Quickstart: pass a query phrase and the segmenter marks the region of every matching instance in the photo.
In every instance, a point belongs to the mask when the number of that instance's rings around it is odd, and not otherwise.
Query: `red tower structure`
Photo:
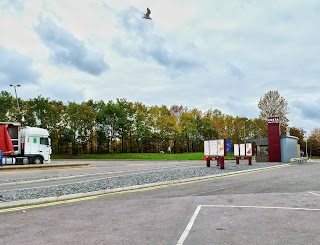
[[[280,127],[280,118],[278,117],[269,117],[268,120],[268,148],[269,162],[281,162],[281,147],[280,140],[281,136]]]

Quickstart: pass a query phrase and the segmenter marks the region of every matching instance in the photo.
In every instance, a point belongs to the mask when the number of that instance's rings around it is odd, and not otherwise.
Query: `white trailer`
[[[2,152],[2,164],[6,165],[9,164],[37,164],[50,163],[51,160],[50,155],[52,153],[51,146],[51,141],[49,137],[49,133],[47,129],[32,127],[21,127],[21,124],[16,122],[0,122],[0,149]]]

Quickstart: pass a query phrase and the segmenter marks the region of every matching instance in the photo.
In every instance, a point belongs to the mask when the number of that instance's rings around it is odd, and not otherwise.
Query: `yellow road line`
[[[36,208],[45,207],[63,204],[78,202],[82,201],[86,201],[95,199],[108,196],[139,192],[152,190],[174,186],[184,185],[187,184],[203,182],[218,179],[237,176],[248,174],[281,168],[288,167],[292,165],[280,165],[282,166],[277,166],[269,168],[260,169],[256,169],[251,171],[245,172],[236,172],[225,175],[216,176],[200,179],[190,180],[174,183],[165,184],[161,184],[154,186],[146,187],[142,187],[138,189],[131,189],[102,194],[100,194],[89,196],[65,200],[48,202],[44,203],[21,206],[9,208],[0,209],[0,213],[5,213],[14,211],[18,211]]]

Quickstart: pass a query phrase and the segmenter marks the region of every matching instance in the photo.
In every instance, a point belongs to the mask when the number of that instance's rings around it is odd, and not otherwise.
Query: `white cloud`
[[[73,34],[66,31],[57,25],[49,19],[44,20],[40,18],[39,24],[35,28],[35,30],[43,41],[46,46],[50,49],[51,53],[51,57],[54,62],[60,64],[69,65],[88,73],[97,76],[106,71],[109,67],[104,60],[104,55],[88,48],[84,42],[76,38]]]
[[[115,49],[119,51],[120,54],[126,57],[134,57],[141,60],[142,62],[155,61],[160,65],[168,68],[170,73],[173,73],[181,71],[185,73],[192,70],[197,69],[202,66],[197,54],[197,47],[188,41],[185,41],[178,43],[174,41],[169,37],[159,35],[154,28],[154,23],[151,21],[142,21],[139,10],[133,7],[131,7],[122,11],[118,14],[119,28],[123,29],[124,35],[115,39],[114,45]]]
[[[180,104],[189,107],[204,110],[212,108],[234,116],[257,117],[259,113],[257,105],[260,98],[270,90],[276,90],[288,101],[290,108],[290,126],[304,127],[307,132],[319,125],[319,73],[320,60],[317,55],[320,48],[320,36],[317,23],[320,12],[320,2],[316,0],[303,1],[297,0],[204,0],[200,1],[188,0],[165,0],[161,1],[139,0],[59,0],[55,1],[39,0],[24,1],[20,0],[10,1],[0,1],[0,13],[2,17],[0,24],[1,69],[0,82],[4,87],[13,80],[23,78],[27,81],[19,91],[21,98],[33,98],[40,94],[45,97],[66,101],[101,100],[114,100],[118,98],[125,98],[130,101],[139,101],[148,105],[168,105]],[[141,18],[148,6],[151,10],[152,22]]]

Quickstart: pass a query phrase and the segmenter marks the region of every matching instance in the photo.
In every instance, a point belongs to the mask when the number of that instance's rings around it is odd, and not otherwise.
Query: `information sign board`
[[[252,156],[253,154],[253,152],[252,143],[246,143],[246,156]]]
[[[245,144],[239,144],[240,150],[240,156],[245,156],[246,155]]]
[[[209,148],[210,150],[209,145],[209,141],[204,141],[204,154],[205,156],[209,156],[210,154]]]
[[[239,144],[234,144],[234,156],[240,156],[240,155],[239,152],[240,154]]]
[[[225,156],[226,149],[225,148],[226,146],[224,138],[219,140],[210,140],[204,141],[204,155],[207,156],[218,156],[220,157]]]
[[[210,143],[210,155],[213,156],[217,156],[218,154],[218,145],[217,140],[211,140]]]
[[[217,140],[217,156],[224,156],[225,150],[224,140],[222,138],[221,140]]]

